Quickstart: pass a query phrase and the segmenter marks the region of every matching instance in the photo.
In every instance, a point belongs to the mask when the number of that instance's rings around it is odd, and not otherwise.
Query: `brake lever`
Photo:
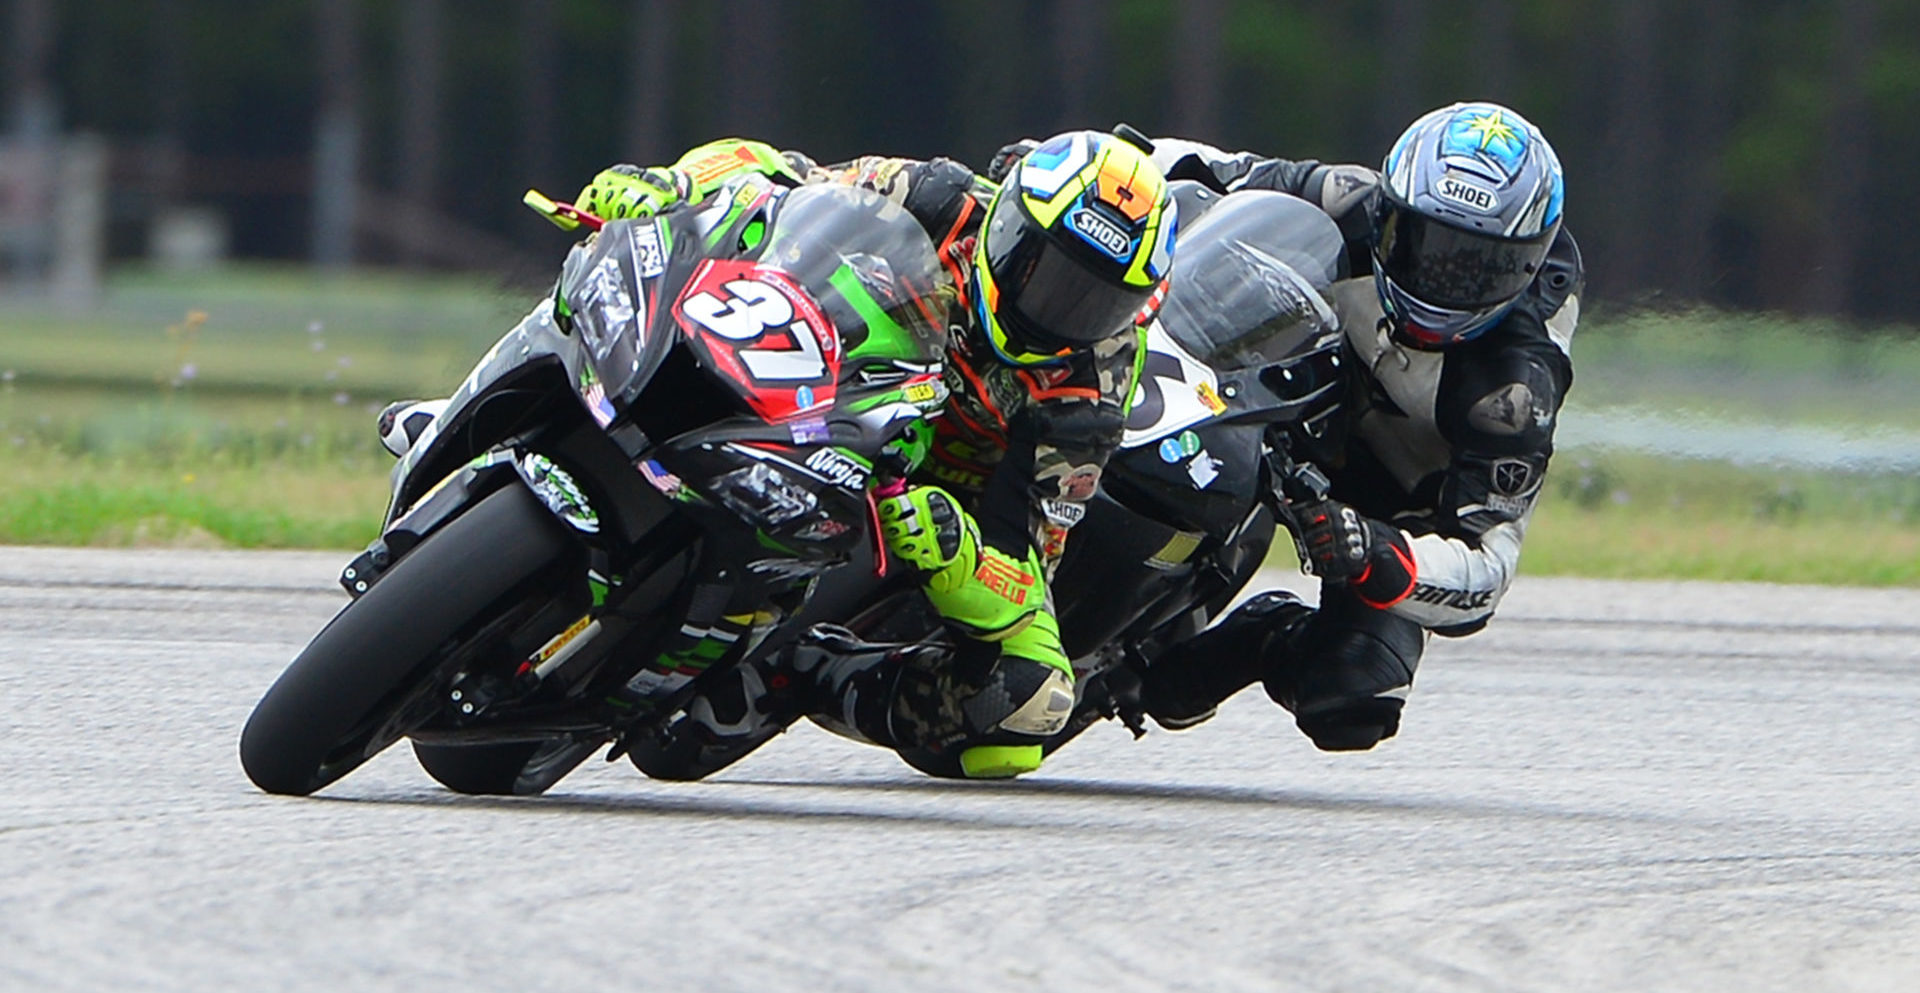
[[[1293,459],[1285,438],[1269,438],[1267,458],[1264,463],[1270,476],[1267,482],[1267,499],[1277,521],[1285,527],[1294,541],[1297,555],[1304,571],[1309,560],[1301,541],[1302,525],[1294,508],[1296,504],[1324,503],[1330,496],[1331,484],[1327,476],[1312,462],[1299,462]]]

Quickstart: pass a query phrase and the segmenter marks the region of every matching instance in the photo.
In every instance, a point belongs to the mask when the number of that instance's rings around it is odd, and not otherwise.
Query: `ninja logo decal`
[[[868,478],[868,470],[834,448],[820,448],[809,455],[805,461],[806,467],[826,479],[844,488],[857,491],[865,488]]]

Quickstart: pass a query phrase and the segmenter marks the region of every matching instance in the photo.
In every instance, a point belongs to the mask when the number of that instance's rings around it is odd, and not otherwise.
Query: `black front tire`
[[[414,548],[360,598],[346,606],[294,660],[256,706],[242,734],[238,751],[247,776],[262,790],[274,794],[308,795],[352,771],[407,730],[391,726],[394,718],[410,701],[429,664],[499,601],[574,552],[578,546],[545,506],[523,486],[511,485],[492,494]]]

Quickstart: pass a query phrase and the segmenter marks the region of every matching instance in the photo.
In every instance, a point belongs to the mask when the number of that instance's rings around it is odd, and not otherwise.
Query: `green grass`
[[[1920,419],[1920,329],[1901,327],[1866,329],[1824,320],[1707,311],[1610,313],[1603,310],[1586,315],[1574,339],[1575,385],[1569,401],[1572,408],[1634,406],[1770,423],[1795,422],[1847,427],[1882,424],[1914,427]]]
[[[0,373],[23,385],[131,389],[188,386],[199,392],[291,393],[354,399],[447,392],[481,352],[531,306],[539,291],[514,291],[470,279],[363,274],[324,278],[298,270],[244,268],[194,276],[167,276],[136,271],[115,276],[99,308],[79,313],[64,312],[33,299],[0,298]]]
[[[385,472],[371,461],[296,459],[244,462],[218,458],[122,459],[68,454],[39,447],[16,446],[6,457],[8,472],[0,481],[0,543],[94,546],[165,546],[259,548],[359,548],[375,537],[386,498]]]
[[[1557,456],[1526,541],[1521,572],[1533,575],[1734,580],[1847,585],[1920,585],[1920,480],[1901,476],[1822,473],[1577,452]]]
[[[246,268],[187,278],[134,271],[116,274],[101,307],[83,314],[62,313],[35,301],[0,296],[0,527],[3,543],[359,548],[371,539],[384,505],[390,461],[373,435],[373,415],[389,398],[445,394],[539,293],[459,279],[363,274],[322,280],[302,271]],[[1920,586],[1920,482],[1903,477],[1817,473],[1573,450],[1557,455],[1522,558],[1523,573]],[[1583,407],[1636,406],[1676,412],[1699,411],[1769,423],[1812,421],[1845,426],[1920,425],[1920,339],[1900,328],[1869,333],[1832,324],[1716,313],[1611,315],[1590,313],[1576,339],[1577,381],[1569,418]]]

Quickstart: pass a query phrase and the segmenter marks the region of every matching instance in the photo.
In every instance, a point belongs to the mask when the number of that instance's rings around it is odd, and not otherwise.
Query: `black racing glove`
[[[1362,601],[1380,610],[1398,603],[1412,592],[1417,576],[1413,556],[1402,531],[1362,515],[1343,503],[1329,499],[1290,504],[1299,528],[1298,542],[1303,559],[1315,575],[1327,582],[1348,584]]]
[[[1002,182],[1014,163],[1038,147],[1039,143],[1032,139],[1021,139],[1013,143],[1001,147],[990,160],[986,175],[989,180],[996,184]]]

